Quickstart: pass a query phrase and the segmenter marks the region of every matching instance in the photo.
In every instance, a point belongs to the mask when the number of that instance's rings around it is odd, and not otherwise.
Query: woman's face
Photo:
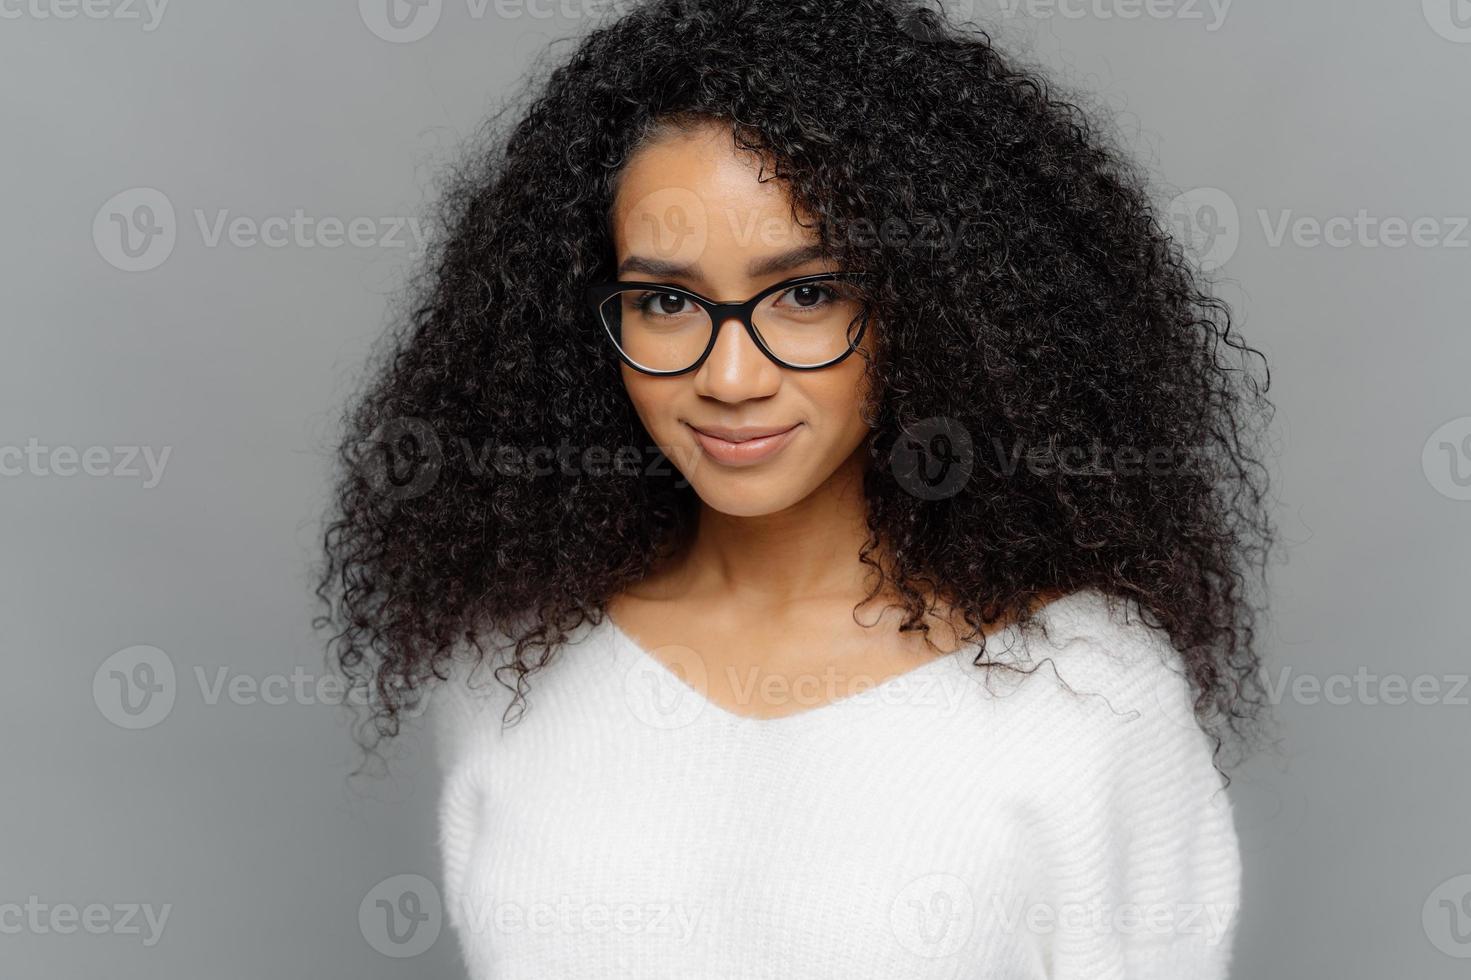
[[[873,325],[866,331],[859,349],[836,365],[802,372],[779,366],[763,354],[737,320],[722,324],[713,350],[698,370],[671,377],[653,377],[622,364],[624,386],[646,430],[707,505],[733,517],[775,513],[804,500],[840,471],[861,472],[863,457],[858,451],[869,431],[859,414],[867,390],[864,357],[871,348]],[[743,302],[766,287],[797,276],[840,271],[814,253],[818,239],[813,229],[796,223],[781,180],[758,181],[759,163],[733,145],[729,127],[710,125],[694,130],[675,130],[638,150],[625,166],[613,205],[612,230],[619,279],[678,285],[717,302]],[[790,430],[769,440],[751,441],[739,447],[696,431],[750,429],[733,437]],[[811,291],[774,298],[777,303],[813,303]]]

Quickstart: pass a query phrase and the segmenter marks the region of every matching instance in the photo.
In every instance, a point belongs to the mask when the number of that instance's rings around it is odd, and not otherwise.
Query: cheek
[[[857,357],[851,357],[830,373],[818,372],[808,379],[807,398],[817,412],[822,425],[835,439],[842,434],[852,435],[867,430],[861,414],[868,387],[865,364]]]
[[[638,415],[651,434],[656,434],[660,429],[675,423],[669,406],[675,386],[645,376],[624,365],[621,369],[625,390]]]

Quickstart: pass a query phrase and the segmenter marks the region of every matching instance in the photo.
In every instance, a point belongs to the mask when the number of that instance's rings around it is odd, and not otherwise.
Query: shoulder
[[[1088,588],[1065,596],[1038,610],[1032,621],[998,635],[995,651],[988,643],[987,660],[1015,668],[988,672],[987,688],[1007,691],[1001,700],[1018,730],[1024,732],[1035,762],[1058,776],[1066,773],[1109,781],[1186,771],[1214,783],[1213,740],[1197,718],[1186,662],[1163,627],[1151,625],[1137,603]]]
[[[1039,610],[1032,622],[1013,634],[1013,643],[1002,660],[1044,676],[1088,702],[1107,701],[1116,712],[1133,716],[1147,728],[1161,723],[1175,729],[1197,730],[1184,658],[1161,626],[1151,624],[1137,602],[1089,588],[1066,595]]]
[[[514,671],[502,668],[509,664],[515,645],[515,629],[481,626],[472,637],[466,637],[454,645],[427,695],[429,703],[427,714],[441,765],[449,768],[470,746],[482,745],[499,731],[505,712],[513,697]]]
[[[483,755],[504,741],[511,727],[521,724],[520,715],[545,714],[531,711],[532,702],[553,708],[580,693],[587,685],[579,678],[588,664],[584,653],[604,650],[608,633],[587,620],[565,632],[560,641],[549,646],[541,639],[527,640],[518,657],[517,646],[521,638],[540,633],[533,614],[525,613],[498,624],[485,624],[453,646],[430,691],[428,714],[442,763],[451,767],[456,761]],[[574,655],[567,648],[580,648]]]
[[[1039,790],[1050,805],[1047,821],[1066,832],[1096,840],[1101,835],[1131,841],[1130,848],[1201,848],[1219,857],[1233,845],[1231,806],[1222,774],[1214,764],[1214,739],[1195,716],[1193,691],[1182,657],[1163,628],[1149,625],[1136,605],[1090,590],[1070,595],[1043,610],[1045,638],[1040,629],[1025,641],[1023,656],[1032,661],[1023,689],[1036,685],[1028,699]]]
[[[1027,638],[1022,655],[1040,665],[1022,688],[1038,682],[1032,702],[1042,707],[1034,730],[1041,745],[1032,826],[1049,861],[1049,900],[1055,908],[1100,910],[1100,918],[1086,916],[1055,934],[1053,950],[1059,976],[1225,977],[1239,901],[1241,866],[1231,801],[1212,762],[1211,738],[1196,720],[1183,660],[1163,629],[1149,625],[1137,606],[1090,590],[1070,595],[1041,611],[1042,627]],[[1128,908],[1159,920],[1159,929],[1123,929],[1112,913]]]

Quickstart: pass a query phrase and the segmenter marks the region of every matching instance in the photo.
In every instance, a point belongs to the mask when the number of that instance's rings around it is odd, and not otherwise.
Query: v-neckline
[[[782,728],[826,718],[847,709],[879,699],[899,688],[922,679],[948,665],[957,666],[962,655],[972,659],[979,650],[979,643],[970,642],[953,651],[936,655],[930,660],[887,677],[858,691],[798,711],[772,716],[759,716],[740,713],[714,700],[691,684],[660,658],[654,655],[637,642],[604,609],[601,627],[611,634],[615,651],[630,662],[629,671],[642,670],[653,674],[666,684],[672,685],[680,697],[689,699],[694,715],[710,712],[728,724],[749,727]],[[993,639],[1012,628],[1009,624],[991,638]],[[680,722],[667,727],[683,727]]]

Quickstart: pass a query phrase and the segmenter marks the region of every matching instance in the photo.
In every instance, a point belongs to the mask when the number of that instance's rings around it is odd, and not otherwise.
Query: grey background
[[[65,1],[30,0],[0,21],[4,228],[0,241],[0,447],[171,447],[162,478],[28,472],[0,477],[0,733],[0,902],[171,906],[162,935],[0,932],[0,975],[21,978],[457,977],[452,934],[411,959],[381,955],[358,926],[359,903],[388,876],[436,875],[434,776],[422,738],[404,737],[391,779],[348,782],[354,754],[342,710],[294,696],[275,706],[226,695],[211,704],[196,677],[322,674],[310,589],[334,421],[413,255],[408,247],[207,245],[193,213],[374,220],[419,215],[438,171],[548,42],[587,29],[586,6],[538,19],[526,4],[444,0],[437,25],[413,43],[382,40],[366,26],[376,3],[174,2],[150,30],[145,6],[63,20]],[[1471,258],[1466,160],[1470,157],[1471,3],[1236,0],[1219,23],[1206,3],[1081,0],[1051,4],[981,0],[971,6],[1005,44],[1106,105],[1168,199],[1189,192],[1178,212],[1221,230],[1202,246],[1247,337],[1268,353],[1274,372],[1277,509],[1290,560],[1273,571],[1274,610],[1265,638],[1273,677],[1429,677],[1444,696],[1392,705],[1371,687],[1336,704],[1288,689],[1278,708],[1288,748],[1237,773],[1234,791],[1245,861],[1245,905],[1236,977],[1465,977],[1471,941],[1459,942],[1440,899],[1466,902],[1459,928],[1471,929],[1469,824],[1471,710],[1454,680],[1468,670],[1468,556],[1471,552],[1471,384]],[[109,656],[140,644],[163,650],[178,673],[173,710],[152,726],[130,731],[110,721],[92,689]],[[160,190],[176,210],[174,250],[154,269],[130,272],[92,224],[112,196],[138,187]],[[1373,218],[1434,219],[1424,244],[1392,247],[1371,233],[1337,246],[1272,240],[1261,219],[1354,217],[1362,208]],[[1238,216],[1201,210],[1226,196]]]

